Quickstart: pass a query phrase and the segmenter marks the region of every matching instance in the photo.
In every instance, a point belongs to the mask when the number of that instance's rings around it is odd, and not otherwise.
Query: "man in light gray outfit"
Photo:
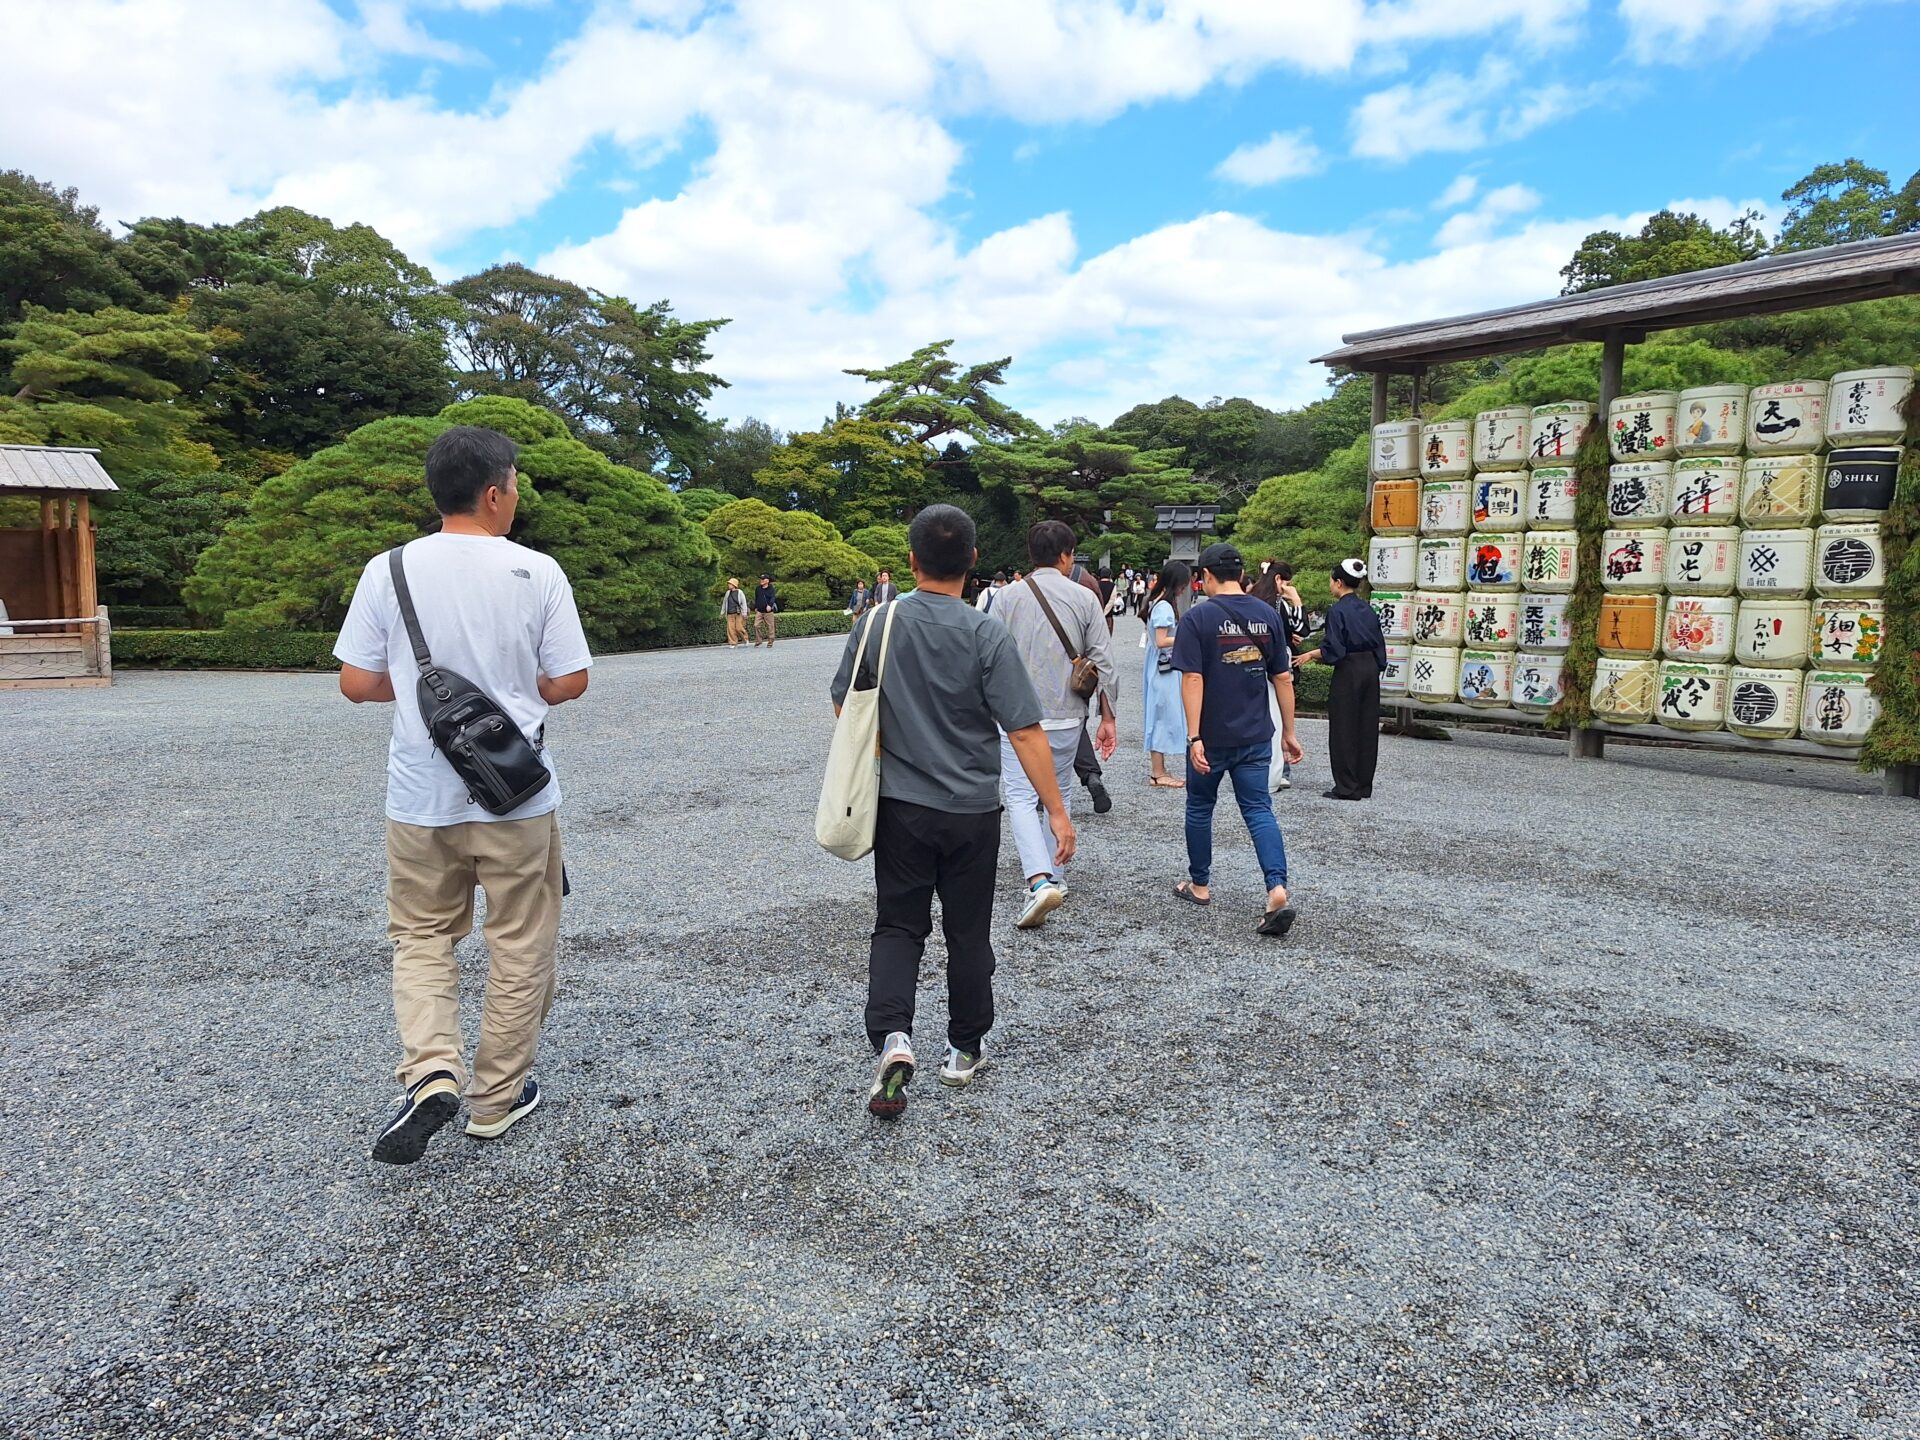
[[[1117,677],[1098,593],[1069,578],[1074,565],[1075,535],[1063,521],[1042,521],[1029,534],[1029,551],[1034,570],[1025,580],[999,590],[989,616],[1007,626],[1040,700],[1044,727],[1061,793],[1069,793],[1076,751],[1084,733],[1089,703],[1069,688],[1075,656],[1085,656],[1099,673],[1101,716],[1095,743],[1101,757],[1110,759],[1116,747],[1115,704]],[[1028,888],[1017,927],[1036,928],[1066,899],[1064,867],[1054,863],[1054,845],[1041,814],[1041,801],[1021,767],[1010,743],[1002,736],[1002,793]]]

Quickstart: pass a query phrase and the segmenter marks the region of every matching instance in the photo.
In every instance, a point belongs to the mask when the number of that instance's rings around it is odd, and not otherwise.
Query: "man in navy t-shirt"
[[[1201,553],[1198,567],[1208,604],[1193,607],[1179,623],[1171,663],[1182,675],[1181,690],[1188,731],[1186,802],[1186,836],[1191,880],[1176,885],[1175,894],[1195,905],[1209,905],[1213,812],[1222,778],[1231,777],[1237,802],[1254,844],[1268,892],[1259,933],[1284,936],[1296,916],[1288,902],[1286,853],[1268,789],[1273,730],[1267,697],[1270,686],[1282,716],[1282,751],[1289,763],[1300,764],[1304,753],[1295,732],[1293,676],[1285,623],[1270,604],[1243,593],[1243,558],[1234,546],[1218,542]]]

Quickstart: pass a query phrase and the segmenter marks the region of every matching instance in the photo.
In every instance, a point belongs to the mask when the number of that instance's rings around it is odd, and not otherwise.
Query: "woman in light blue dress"
[[[1181,673],[1171,668],[1171,651],[1179,620],[1186,607],[1191,579],[1191,569],[1183,562],[1170,561],[1163,566],[1148,598],[1148,629],[1143,681],[1145,745],[1150,760],[1150,785],[1162,788],[1184,788],[1185,781],[1167,770],[1169,760],[1178,760],[1183,774],[1187,744],[1187,728],[1181,696]]]

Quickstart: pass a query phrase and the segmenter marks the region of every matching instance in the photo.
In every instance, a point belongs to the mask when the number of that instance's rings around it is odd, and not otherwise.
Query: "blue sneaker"
[[[465,1128],[466,1135],[491,1140],[503,1134],[520,1119],[533,1111],[539,1105],[540,1091],[534,1078],[529,1076],[509,1109],[497,1119],[483,1123],[471,1117]]]
[[[373,1161],[395,1164],[412,1164],[421,1159],[433,1135],[456,1115],[459,1107],[459,1089],[456,1077],[449,1071],[438,1071],[420,1079],[406,1090],[376,1139],[371,1154]]]

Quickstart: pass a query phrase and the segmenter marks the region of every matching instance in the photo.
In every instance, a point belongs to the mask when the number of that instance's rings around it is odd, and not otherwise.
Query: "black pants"
[[[1078,745],[1074,761],[1074,773],[1083,787],[1092,779],[1102,776],[1103,771],[1085,723],[1081,727]]]
[[[1343,795],[1370,797],[1377,763],[1380,714],[1379,670],[1372,652],[1348,655],[1337,663],[1330,687],[1328,718],[1328,751],[1335,790]]]
[[[931,927],[931,902],[936,891],[940,897],[947,954],[950,1044],[974,1054],[994,1021],[992,979],[996,966],[990,936],[1001,827],[1000,812],[960,815],[882,797],[879,803],[874,846],[877,916],[871,942],[866,1028],[876,1051],[893,1030],[912,1032],[920,964]]]

